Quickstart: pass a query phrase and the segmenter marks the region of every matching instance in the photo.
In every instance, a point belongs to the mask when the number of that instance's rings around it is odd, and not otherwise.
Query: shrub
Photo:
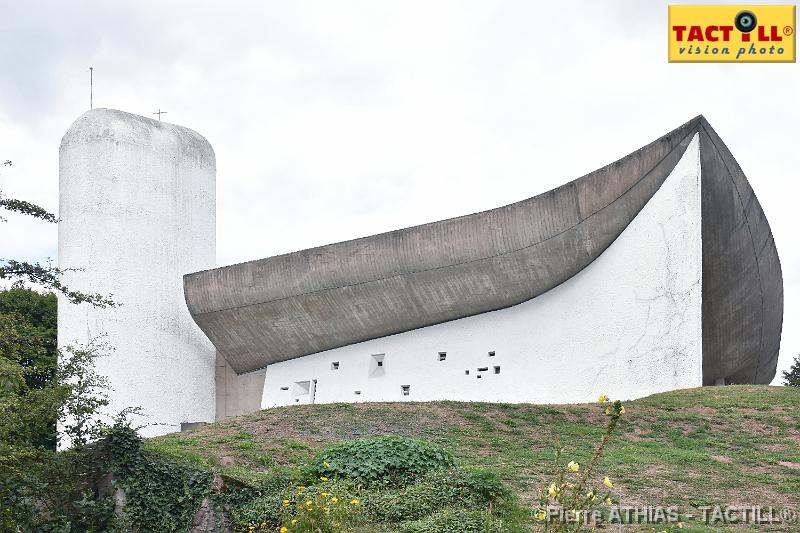
[[[374,518],[380,521],[395,522],[418,519],[444,508],[459,508],[484,509],[509,493],[497,476],[491,472],[480,470],[465,470],[452,469],[444,471],[438,471],[427,474],[417,483],[403,487],[369,494],[364,497],[366,511]]]
[[[394,436],[384,436],[358,439],[339,443],[328,447],[320,453],[311,465],[311,470],[316,476],[353,479],[368,485],[393,482],[404,484],[429,471],[445,469],[454,466],[455,462],[451,453],[428,441]]]
[[[499,522],[486,512],[473,510],[451,509],[446,509],[422,519],[404,524],[400,531],[404,533],[451,533],[474,532],[494,532],[501,531]]]

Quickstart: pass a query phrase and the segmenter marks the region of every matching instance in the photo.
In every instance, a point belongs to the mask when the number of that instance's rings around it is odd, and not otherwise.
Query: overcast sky
[[[749,178],[772,227],[783,267],[786,304],[780,370],[800,351],[800,247],[797,236],[800,100],[800,77],[797,64],[668,64],[666,58],[667,4],[656,1],[519,2],[373,1],[197,2],[49,2],[0,0],[0,160],[13,159],[14,167],[0,171],[0,187],[6,193],[58,210],[58,147],[62,134],[89,105],[89,65],[95,68],[94,104],[148,116],[159,108],[169,111],[163,119],[195,129],[211,141],[217,156],[217,260],[221,266],[496,207],[549,190],[631,152],[695,116],[704,114],[732,151]],[[58,256],[56,227],[11,216],[0,234],[0,256],[35,260]]]

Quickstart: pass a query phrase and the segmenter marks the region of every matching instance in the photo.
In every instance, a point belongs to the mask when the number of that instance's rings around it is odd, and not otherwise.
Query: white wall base
[[[268,366],[261,408],[302,403],[447,400],[549,403],[593,402],[601,392],[617,399],[630,399],[658,392],[702,385],[700,163],[696,135],[683,157],[657,193],[622,234],[598,259],[568,281],[528,302],[505,309],[326,351]],[[377,365],[377,354],[384,354],[382,367]],[[439,352],[447,352],[444,360],[440,361]],[[402,386],[411,386],[404,396]]]

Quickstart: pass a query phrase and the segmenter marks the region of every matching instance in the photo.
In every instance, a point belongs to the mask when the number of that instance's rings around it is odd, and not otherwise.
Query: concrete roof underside
[[[777,252],[765,215],[739,165],[702,115],[624,158],[544,194],[492,210],[273,257],[186,275],[183,282],[190,314],[237,373],[249,372],[279,362],[363,341],[512,306],[527,301],[564,282],[596,259],[623,231],[669,176],[695,134],[700,134],[703,259],[703,382],[769,383],[775,375],[783,315],[782,275]]]

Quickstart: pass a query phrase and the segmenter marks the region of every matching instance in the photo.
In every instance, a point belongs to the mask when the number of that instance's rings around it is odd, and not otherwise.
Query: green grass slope
[[[160,453],[176,456],[244,481],[257,472],[291,470],[314,456],[319,449],[332,442],[372,435],[399,435],[428,439],[451,450],[461,465],[485,468],[496,472],[518,495],[523,506],[535,506],[538,491],[549,478],[556,443],[560,441],[566,458],[585,463],[602,435],[606,420],[597,404],[571,405],[546,405],[444,402],[424,403],[378,403],[311,405],[271,409],[203,427],[195,431],[148,440],[146,447]],[[619,427],[596,471],[612,477],[622,505],[678,506],[682,512],[697,512],[699,507],[711,505],[756,505],[800,509],[800,389],[762,386],[728,386],[675,391],[628,402]],[[767,526],[737,525],[708,527],[695,524],[684,531],[800,531],[800,523]]]

